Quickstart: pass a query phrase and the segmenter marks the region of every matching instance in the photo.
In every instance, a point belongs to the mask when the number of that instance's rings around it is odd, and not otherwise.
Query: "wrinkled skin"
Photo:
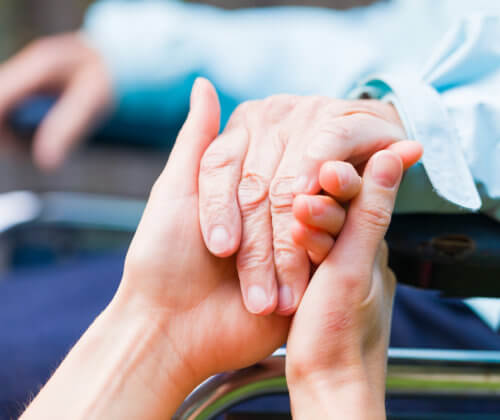
[[[320,167],[325,161],[346,161],[361,168],[374,152],[387,148],[406,137],[398,116],[391,105],[373,100],[344,101],[321,97],[301,97],[286,95],[277,95],[264,100],[245,103],[236,110],[225,130],[208,148],[202,160],[200,172],[200,218],[204,240],[212,254],[224,257],[237,253],[237,266],[246,306],[251,312],[261,314],[277,313],[287,315],[294,313],[303,295],[310,277],[310,268],[306,251],[293,243],[291,232],[293,219],[292,206],[294,196],[298,194],[315,194],[319,192],[318,176]]]

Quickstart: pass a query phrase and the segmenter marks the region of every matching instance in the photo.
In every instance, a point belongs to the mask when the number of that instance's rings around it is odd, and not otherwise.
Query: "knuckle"
[[[354,131],[352,125],[348,123],[345,119],[340,118],[330,119],[326,118],[323,122],[320,128],[320,133],[325,134],[335,139],[335,141],[346,142],[350,141],[353,137]]]
[[[391,104],[379,101],[369,100],[356,100],[352,101],[346,101],[344,108],[343,115],[347,116],[356,114],[360,116],[362,115],[384,119],[390,121],[394,120],[395,111],[393,106]]]
[[[354,292],[359,290],[364,284],[366,280],[366,275],[363,269],[344,269],[339,270],[337,274],[337,278],[336,287],[339,287],[339,292],[349,296]]]
[[[294,196],[293,189],[293,183],[295,178],[291,176],[283,176],[281,177],[277,177],[272,181],[269,193],[270,202],[272,212],[291,212],[293,203]]]
[[[387,229],[390,223],[392,215],[392,210],[380,204],[376,203],[372,203],[372,205],[364,206],[359,209],[360,214],[359,217],[367,227],[371,227],[377,229]]]
[[[210,196],[206,198],[203,202],[200,202],[200,212],[201,222],[204,222],[210,225],[214,225],[217,221],[227,217],[229,217],[233,215],[231,204],[227,196],[221,192],[211,192]]]
[[[245,116],[249,113],[258,105],[260,101],[256,100],[252,100],[241,103],[237,106],[233,113],[236,117],[241,117]]]
[[[260,106],[262,114],[270,124],[277,124],[283,121],[289,114],[293,110],[297,103],[297,97],[290,95],[283,94],[279,95],[275,95],[268,97],[261,102]]]
[[[236,262],[238,271],[246,272],[251,271],[255,271],[269,266],[272,262],[272,255],[267,249],[267,247],[264,247],[248,244],[245,249],[242,250],[238,253]]]
[[[234,166],[235,158],[229,150],[216,147],[212,147],[207,150],[205,154],[204,154],[200,163],[200,176],[213,176],[220,172],[221,169],[228,168]]]
[[[247,121],[247,117],[251,114],[251,109],[255,107],[255,101],[249,101],[241,103],[237,106],[231,115],[227,124],[226,125],[226,130],[242,125],[246,125]]]
[[[300,269],[303,265],[300,264],[299,257],[294,249],[292,244],[288,242],[288,241],[277,246],[275,240],[274,257],[274,261],[276,268],[280,275],[281,279],[288,283],[287,278],[291,278],[295,277],[300,273],[304,271]]]
[[[275,263],[281,267],[285,268],[287,267],[294,268],[297,264],[296,258],[292,244],[287,241],[279,240],[275,240],[274,243],[275,248],[274,251],[274,257]]]
[[[241,211],[242,211],[243,215],[254,210],[263,202],[268,198],[268,182],[261,175],[250,173],[248,173],[243,175],[243,176],[238,187],[238,199]]]
[[[341,115],[341,111],[344,105],[344,101],[339,99],[330,99],[322,108],[322,116],[324,120],[332,120],[337,118]]]
[[[276,145],[280,153],[282,156],[284,152],[289,140],[289,134],[285,128],[281,126],[279,126],[276,131],[275,134],[275,139]]]
[[[317,95],[312,95],[300,99],[295,107],[296,111],[295,116],[301,119],[310,120],[314,120],[317,116],[321,114],[321,110],[325,105],[328,98]]]

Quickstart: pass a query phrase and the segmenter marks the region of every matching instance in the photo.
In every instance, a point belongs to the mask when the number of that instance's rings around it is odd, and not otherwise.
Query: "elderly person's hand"
[[[309,280],[310,270],[306,251],[293,243],[291,232],[293,199],[298,193],[315,194],[320,190],[318,179],[319,168],[326,160],[346,161],[357,167],[362,166],[373,153],[406,137],[397,113],[391,105],[373,100],[345,101],[319,97],[300,97],[281,95],[264,100],[247,103],[237,109],[225,130],[209,147],[203,158],[200,173],[200,218],[204,240],[212,253],[221,257],[233,255],[237,251],[237,265],[245,304],[251,313],[268,314],[277,309],[277,313],[286,315],[295,312]],[[332,234],[338,233],[343,225],[344,209],[338,205],[331,223],[335,225]],[[353,176],[339,168],[339,184],[352,185]],[[336,198],[340,201],[348,199],[353,195],[347,191]]]
[[[80,33],[69,33],[36,40],[15,56],[0,65],[0,128],[4,131],[7,116],[21,101],[32,95],[42,92],[54,92],[60,95],[59,100],[41,124],[34,136],[33,153],[35,164],[44,169],[53,169],[61,164],[71,149],[82,140],[109,111],[112,105],[113,97],[111,76],[99,53],[88,45]]]
[[[263,317],[250,314],[243,305],[234,258],[219,259],[208,252],[202,238],[199,222],[198,174],[201,156],[219,131],[219,106],[215,90],[206,80],[199,79],[193,89],[191,110],[165,168],[153,188],[145,211],[127,255],[121,286],[111,304],[88,330],[26,412],[24,418],[116,418],[169,419],[191,390],[209,376],[217,372],[245,367],[264,358],[284,343],[289,327],[289,319],[275,315]]]
[[[395,278],[387,265],[387,248],[383,239],[389,224],[403,167],[400,157],[391,151],[382,151],[375,154],[369,161],[363,176],[362,190],[349,207],[345,225],[335,245],[326,259],[315,272],[292,322],[287,345],[286,371],[293,412],[296,419],[326,418],[385,419],[385,372]]]

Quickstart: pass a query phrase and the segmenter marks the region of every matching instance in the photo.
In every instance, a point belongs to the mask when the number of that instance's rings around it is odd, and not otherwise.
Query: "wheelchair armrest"
[[[431,399],[436,398],[474,398],[479,400],[483,398],[497,400],[500,393],[500,351],[472,351],[409,349],[389,349],[387,378],[386,382],[387,398]],[[285,370],[286,349],[279,349],[272,356],[257,364],[248,368],[213,376],[196,388],[180,407],[172,419],[179,420],[206,420],[215,419],[221,414],[240,403],[266,395],[287,394],[288,390],[286,383]]]
[[[141,216],[145,205],[144,201],[86,194],[66,193],[49,193],[37,194],[30,192],[13,192],[0,195],[0,267],[5,269],[14,266],[23,266],[51,262],[58,259],[69,257],[84,253],[101,253],[126,248],[131,240]]]
[[[134,232],[137,226],[145,206],[145,202],[141,200],[119,198],[92,194],[50,192],[38,194],[26,191],[19,191],[0,194],[0,234],[4,234],[10,230],[26,224],[48,224],[78,228],[94,228]]]

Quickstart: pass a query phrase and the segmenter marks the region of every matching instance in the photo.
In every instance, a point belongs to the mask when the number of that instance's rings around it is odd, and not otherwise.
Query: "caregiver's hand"
[[[127,256],[121,285],[113,301],[78,343],[26,413],[26,418],[169,419],[191,390],[210,375],[221,371],[245,367],[262,359],[284,343],[289,327],[289,319],[277,315],[262,317],[250,314],[243,305],[234,258],[219,259],[208,252],[201,236],[198,213],[198,182],[199,164],[204,151],[219,132],[219,106],[215,90],[205,79],[199,79],[193,88],[191,110],[165,168],[153,188],[144,214]]]
[[[395,287],[395,278],[387,265],[387,250],[383,239],[389,224],[403,167],[400,157],[392,151],[380,151],[371,158],[364,173],[361,191],[351,204],[343,230],[328,257],[318,268],[311,280],[293,320],[287,344],[287,359],[286,372],[295,419],[328,418],[367,419],[385,419],[385,405],[384,401],[386,358],[389,337],[392,303]]]
[[[319,97],[300,97],[281,95],[258,101],[246,103],[236,110],[223,134],[211,144],[203,158],[200,173],[200,218],[204,240],[212,253],[219,256],[230,256],[238,250],[237,265],[246,306],[252,313],[267,314],[277,309],[279,314],[291,314],[295,311],[306,288],[310,273],[306,251],[294,245],[290,231],[293,219],[292,204],[294,195],[299,193],[316,194],[319,190],[318,175],[321,164],[328,160],[347,161],[355,165],[363,164],[374,153],[406,137],[398,116],[392,105],[373,100],[345,101]],[[339,183],[350,183],[347,179],[339,179]],[[335,197],[340,201],[351,197]]]
[[[59,100],[41,124],[34,136],[33,153],[35,164],[44,169],[53,169],[60,165],[75,145],[89,134],[98,121],[108,112],[112,105],[112,82],[107,68],[99,54],[87,44],[79,33],[68,33],[34,41],[15,56],[0,65],[0,128],[5,123],[5,119],[15,106],[28,97],[41,92],[52,92],[60,95]]]

